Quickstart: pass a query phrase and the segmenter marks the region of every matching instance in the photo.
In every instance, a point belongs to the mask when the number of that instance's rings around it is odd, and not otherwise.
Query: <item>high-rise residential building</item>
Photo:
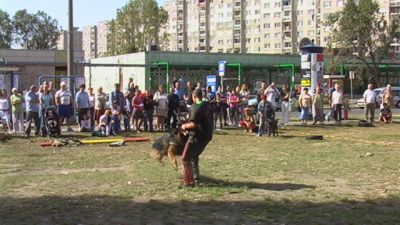
[[[85,59],[89,59],[94,58],[105,56],[107,53],[107,36],[109,32],[109,30],[108,21],[101,21],[96,25],[83,27],[83,38],[82,42]]]
[[[68,48],[68,31],[62,30],[61,29],[59,37],[57,41],[57,49],[60,50],[67,50]],[[79,29],[78,28],[74,28],[73,35],[73,47],[74,51],[82,51],[82,32],[77,30]]]
[[[209,52],[261,53],[284,54],[294,54],[298,52],[300,42],[305,39],[314,40],[316,44],[324,46],[329,42],[329,29],[322,25],[330,14],[343,9],[346,0],[251,0],[247,1],[241,0],[167,0],[164,7],[169,13],[168,31],[170,35],[170,41],[169,50],[174,51]],[[382,14],[389,19],[389,15],[400,13],[400,0],[379,0]]]

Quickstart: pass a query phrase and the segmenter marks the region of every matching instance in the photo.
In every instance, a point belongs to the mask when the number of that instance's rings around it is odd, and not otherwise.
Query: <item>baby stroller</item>
[[[58,136],[61,134],[61,130],[59,122],[59,120],[56,108],[52,106],[45,108],[45,120],[44,118],[46,134],[51,137]]]

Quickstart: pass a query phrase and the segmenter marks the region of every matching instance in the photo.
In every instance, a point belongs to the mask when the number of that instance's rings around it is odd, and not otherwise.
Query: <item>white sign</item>
[[[14,88],[18,89],[19,83],[19,75],[13,75],[13,88]]]
[[[349,71],[349,79],[354,79],[355,76],[355,72],[353,71]]]
[[[0,75],[0,89],[4,89],[5,87],[5,76],[4,75]]]
[[[302,62],[301,65],[301,69],[311,69],[311,62]]]
[[[226,61],[220,61],[219,60],[218,65],[219,76],[224,76],[225,72],[225,67]]]

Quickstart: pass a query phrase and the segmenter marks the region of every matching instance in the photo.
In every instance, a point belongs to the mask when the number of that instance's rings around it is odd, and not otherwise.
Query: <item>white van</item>
[[[395,107],[400,108],[400,87],[392,87],[392,91],[394,94],[394,103],[393,103]],[[377,97],[377,108],[378,108],[382,101],[382,96],[383,92],[385,89],[385,87],[380,87],[382,88],[377,88],[373,90],[375,93]],[[364,108],[364,98],[360,98],[362,99],[357,100],[357,106],[361,108]]]

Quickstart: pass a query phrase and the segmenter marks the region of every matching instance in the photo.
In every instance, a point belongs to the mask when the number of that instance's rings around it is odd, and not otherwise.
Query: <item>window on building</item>
[[[218,40],[218,44],[221,45],[223,45],[223,40]]]
[[[270,28],[270,23],[265,23],[264,26],[264,28]]]
[[[311,10],[308,10],[308,15],[313,15],[314,14],[314,10],[313,9],[309,9]]]
[[[264,3],[264,8],[270,8],[270,3]]]
[[[323,3],[323,7],[326,8],[331,7],[331,1],[324,1]]]
[[[279,22],[278,22],[274,24],[274,27],[277,28],[281,27],[281,23]]]
[[[307,23],[307,25],[310,25],[308,26],[312,25],[312,21],[310,20],[308,20]]]
[[[301,10],[297,10],[299,11],[296,11],[297,16],[299,16],[303,14],[303,11]]]
[[[281,44],[279,43],[275,43],[275,48],[281,48]]]
[[[260,43],[260,38],[255,38],[254,41],[256,43]]]
[[[260,14],[260,10],[255,10],[255,15],[256,15]]]
[[[264,38],[270,38],[270,34],[269,33],[265,33],[267,34],[264,34]]]
[[[297,27],[299,27],[303,26],[303,21],[297,21],[296,23]]]
[[[270,13],[265,13],[263,16],[264,19],[266,19],[270,18]]]
[[[274,37],[277,38],[281,37],[280,36],[280,33],[278,32],[279,33],[275,33]]]
[[[266,43],[268,44],[264,44],[264,48],[270,48],[270,43]]]
[[[344,0],[337,0],[337,6],[340,7],[344,7]]]
[[[275,2],[274,7],[276,8],[281,7],[281,2]]]
[[[252,42],[251,41],[251,38],[247,38],[246,41],[248,43]]]
[[[274,15],[275,18],[279,18],[281,15],[281,13],[279,12],[275,12]]]

